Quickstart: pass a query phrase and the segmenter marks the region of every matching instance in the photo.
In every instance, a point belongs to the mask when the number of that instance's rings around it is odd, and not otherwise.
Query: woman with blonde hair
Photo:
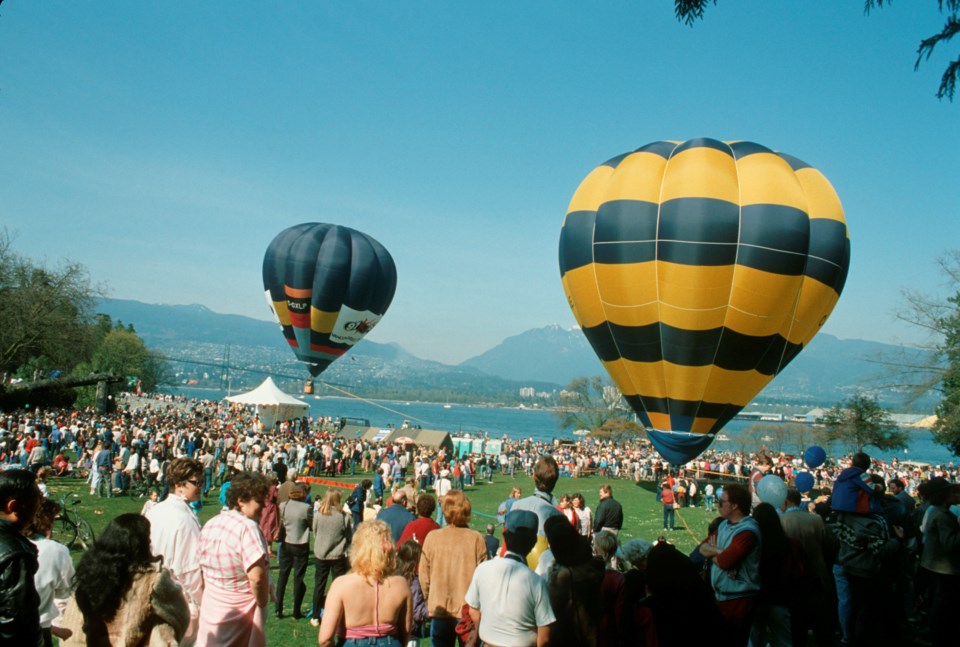
[[[346,552],[351,540],[351,528],[348,516],[341,509],[341,493],[336,489],[331,489],[326,492],[313,517],[315,580],[310,622],[314,626],[319,626],[326,599],[325,592],[330,574],[334,580],[347,573],[349,566],[346,556]]]
[[[404,647],[412,628],[412,597],[407,581],[401,576],[394,574],[397,567],[396,554],[389,525],[375,520],[361,523],[354,536],[350,556],[351,572],[334,580],[330,588],[319,634],[319,644],[323,647],[331,647],[338,643],[337,637],[343,638],[345,647],[364,645],[388,647]]]

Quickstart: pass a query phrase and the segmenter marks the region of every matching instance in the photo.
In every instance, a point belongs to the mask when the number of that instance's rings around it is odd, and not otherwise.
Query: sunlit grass
[[[678,531],[663,533],[662,506],[656,501],[654,486],[648,483],[639,485],[627,480],[596,477],[578,479],[561,478],[554,494],[581,492],[590,506],[595,509],[599,498],[598,493],[601,484],[611,484],[615,498],[624,506],[624,526],[620,536],[621,542],[636,537],[654,540],[663,535],[686,553],[693,549],[713,515],[700,508],[686,508],[677,511],[676,524]],[[82,479],[53,479],[50,483],[51,496],[58,497],[75,492],[83,501],[78,507],[80,515],[90,522],[98,536],[110,520],[121,513],[140,512],[145,500],[121,496],[110,498],[90,497],[88,485]],[[525,475],[509,476],[497,474],[492,483],[484,481],[466,489],[474,511],[470,526],[483,533],[487,524],[493,522],[497,508],[515,485],[521,487],[525,496],[533,492],[533,480]],[[317,631],[306,619],[297,621],[291,618],[293,598],[291,581],[285,595],[285,618],[274,618],[272,603],[267,612],[267,632],[269,644],[293,647],[312,644],[316,641]],[[205,522],[220,511],[217,488],[205,500],[200,515],[201,522]],[[307,591],[302,611],[307,614],[312,597],[314,573],[311,561],[306,578]],[[313,485],[313,498],[318,499],[326,488]],[[271,569],[276,580],[277,564],[274,560]],[[79,559],[81,552],[77,550],[72,552],[75,561]],[[346,482],[358,482],[357,477],[341,479]]]

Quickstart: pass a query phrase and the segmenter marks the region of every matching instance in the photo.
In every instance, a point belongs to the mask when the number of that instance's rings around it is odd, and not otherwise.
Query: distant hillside
[[[323,380],[369,397],[456,402],[494,401],[517,402],[520,387],[533,387],[539,392],[555,393],[575,377],[606,373],[579,329],[567,330],[553,324],[509,337],[495,347],[456,366],[420,359],[396,344],[379,344],[365,339],[323,374]],[[149,347],[156,348],[176,360],[179,382],[195,381],[201,386],[215,386],[226,373],[221,366],[230,364],[233,386],[258,383],[267,373],[288,382],[287,390],[297,389],[307,373],[287,348],[276,325],[242,316],[218,314],[201,305],[151,305],[129,300],[103,299],[98,310],[126,323],[132,323]],[[860,389],[870,390],[885,406],[901,406],[905,395],[884,386],[883,369],[873,360],[902,351],[922,362],[922,352],[875,342],[839,339],[822,333],[758,396],[756,401],[832,405]],[[931,410],[935,402],[930,397],[918,403],[920,410]]]
[[[173,361],[179,383],[214,388],[221,387],[227,373],[234,389],[258,384],[265,375],[273,375],[283,389],[297,391],[308,374],[284,342],[277,325],[241,316],[218,314],[201,305],[178,306],[146,304],[129,300],[103,299],[97,309],[114,320],[132,324],[148,346],[162,352]],[[478,401],[519,402],[519,388],[533,385],[537,390],[550,392],[559,389],[559,384],[541,381],[519,383],[470,367],[452,366],[415,357],[397,344],[382,344],[363,339],[346,355],[323,373],[322,380],[358,395],[380,398],[451,402],[474,402]]]
[[[833,336],[821,333],[764,390],[757,400],[764,401],[790,401],[834,404],[860,389],[872,390],[881,402],[899,405],[904,401],[904,394],[895,392],[883,385],[887,382],[883,368],[875,361],[882,356],[892,356],[902,351],[917,361],[922,361],[922,351],[862,340],[841,340]],[[574,377],[606,373],[583,334],[578,329],[568,330],[554,325],[528,331],[509,338],[494,348],[461,364],[514,381],[542,379],[552,375],[552,380],[565,385]],[[929,408],[935,403],[928,397],[917,405]]]
[[[506,339],[499,345],[480,355],[462,362],[461,366],[475,368],[490,374],[517,381],[536,380],[566,384],[573,378],[578,376],[599,374],[605,371],[580,329],[566,330],[555,324],[542,328],[529,330]]]
[[[242,316],[217,313],[202,305],[166,305],[148,304],[132,300],[102,299],[97,310],[111,316],[113,320],[133,324],[137,332],[149,347],[168,347],[184,340],[224,345],[228,343],[240,346],[273,346],[277,343],[278,325]]]

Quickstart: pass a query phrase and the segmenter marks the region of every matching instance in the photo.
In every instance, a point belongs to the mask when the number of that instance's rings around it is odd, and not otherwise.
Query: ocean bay
[[[347,417],[368,419],[372,426],[400,426],[406,420],[413,426],[447,431],[456,436],[469,434],[474,437],[486,434],[491,438],[500,438],[505,435],[513,439],[532,438],[539,441],[551,442],[556,438],[576,440],[570,431],[559,431],[552,411],[544,409],[398,401],[368,400],[347,397],[303,395],[299,396],[309,407],[311,417]],[[935,464],[945,464],[957,461],[948,449],[933,442],[931,431],[924,429],[908,429],[910,437],[908,451],[881,451],[871,447],[865,449],[871,456],[889,461],[892,458]],[[729,440],[714,439],[711,449],[735,451],[741,448],[741,433],[755,425],[773,430],[785,423],[733,420],[719,432]],[[180,388],[177,393],[190,398],[217,400],[227,396],[226,391]],[[788,438],[782,449],[788,453],[798,452],[798,447]],[[843,452],[843,447],[829,448],[834,455]]]

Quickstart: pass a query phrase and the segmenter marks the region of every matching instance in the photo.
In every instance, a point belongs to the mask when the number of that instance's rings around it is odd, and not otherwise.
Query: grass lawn
[[[611,484],[615,498],[623,505],[624,525],[620,536],[622,542],[638,536],[652,541],[662,534],[684,552],[691,551],[705,533],[706,526],[714,515],[700,508],[686,508],[677,511],[677,531],[664,534],[662,523],[662,506],[656,501],[654,485],[650,483],[636,484],[631,481],[592,476],[580,479],[560,478],[554,494],[581,492],[591,508],[595,509],[599,499],[598,490],[602,484]],[[90,497],[87,483],[81,479],[64,478],[48,481],[52,498],[74,493],[81,497],[82,503],[78,506],[80,515],[90,522],[98,536],[110,520],[120,514],[140,511],[145,500],[123,496],[111,498]],[[514,479],[496,474],[492,483],[483,482],[466,490],[473,507],[471,527],[483,533],[486,523],[493,522],[497,507],[509,494],[511,488],[516,485],[522,488],[525,497],[534,491],[532,478],[520,474]],[[277,620],[270,605],[266,629],[269,645],[293,646],[315,644],[318,631],[305,620],[295,621],[290,617],[293,593],[290,581],[285,597],[287,617]],[[206,497],[200,516],[202,523],[221,511],[217,496]],[[312,561],[306,576],[307,591],[303,611],[307,612],[311,600],[314,575]],[[325,488],[313,485],[314,500],[321,496]],[[73,553],[75,563],[80,558],[81,551],[76,549]],[[277,566],[275,560],[271,568],[275,581]],[[357,477],[340,479],[356,483],[361,478]]]

